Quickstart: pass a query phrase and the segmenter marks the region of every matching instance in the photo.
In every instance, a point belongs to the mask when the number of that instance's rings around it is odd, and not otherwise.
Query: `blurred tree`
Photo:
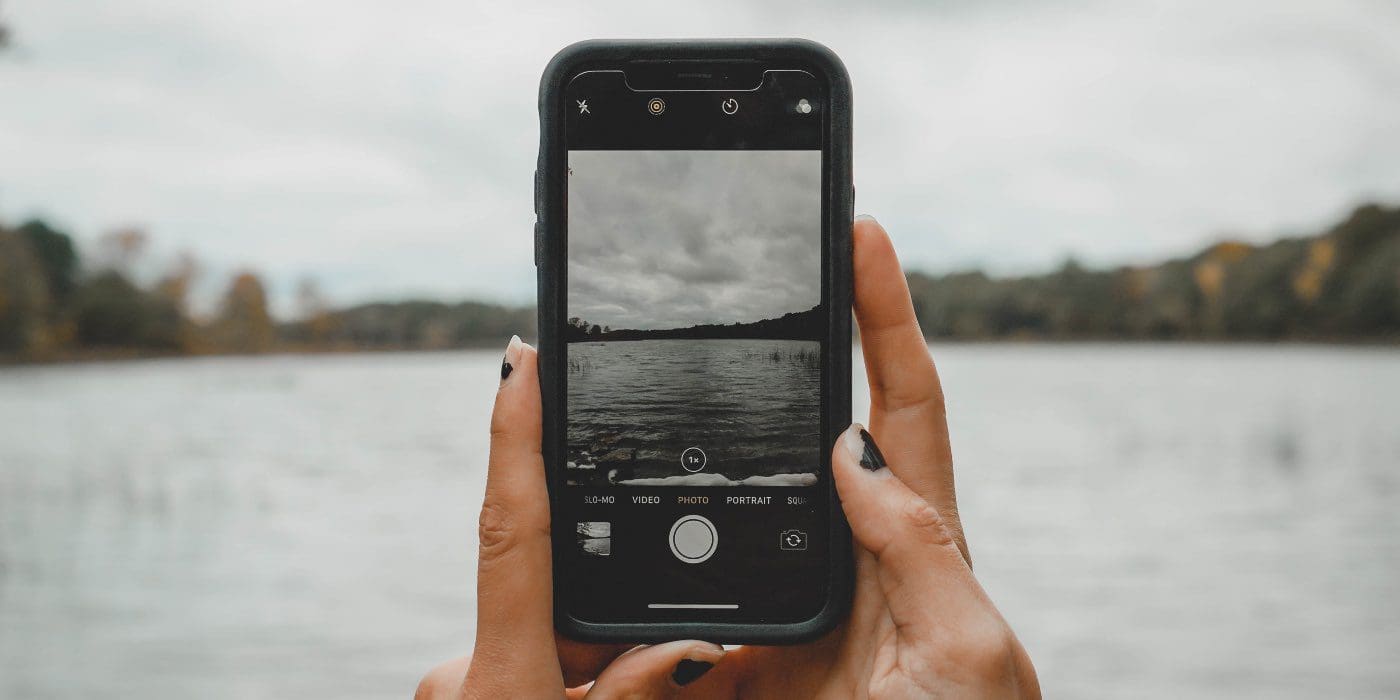
[[[316,280],[311,277],[304,277],[297,285],[297,312],[303,325],[305,336],[302,340],[319,346],[327,342],[336,326],[336,320],[330,312],[330,307]]]
[[[149,240],[147,234],[138,228],[128,227],[111,231],[101,236],[97,242],[96,267],[114,269],[128,277],[132,277],[136,263],[145,252]]]
[[[1247,257],[1223,264],[1224,276],[1219,299],[1222,325],[1218,330],[1218,337],[1241,339],[1275,339],[1305,335],[1309,330],[1303,320],[1304,304],[1295,293],[1293,279],[1306,258],[1308,245],[1304,240],[1286,239],[1254,250]]]
[[[0,228],[0,353],[33,356],[47,350],[46,321],[50,315],[49,300],[44,268],[39,258],[34,253],[26,236]]]
[[[77,339],[84,346],[90,348],[110,348],[170,352],[182,349],[184,318],[174,303],[138,288],[117,270],[106,270],[84,281],[74,293],[72,312],[77,326]]]
[[[193,253],[181,252],[169,269],[157,282],[152,292],[155,297],[176,310],[179,316],[179,345],[184,351],[193,353],[210,351],[208,342],[203,338],[200,328],[191,320],[189,298],[192,289],[200,273],[200,266]]]
[[[1306,262],[1293,276],[1292,285],[1295,295],[1304,302],[1309,304],[1317,300],[1334,262],[1336,250],[1335,242],[1329,238],[1323,238],[1314,241],[1309,245]]]
[[[1389,209],[1373,205],[1358,207],[1348,219],[1337,225],[1327,237],[1333,244],[1334,257],[1323,280],[1316,302],[1309,310],[1311,318],[1324,335],[1334,337],[1374,335],[1377,329],[1388,329],[1392,338],[1400,337],[1400,208]]]
[[[323,313],[327,310],[327,303],[315,278],[307,276],[300,279],[297,285],[296,297],[297,311],[298,315],[304,318]]]
[[[911,272],[907,276],[916,314],[926,336],[974,339],[1019,337],[1073,339],[1283,339],[1288,338],[1400,340],[1400,209],[1366,205],[1325,234],[1308,238],[1283,239],[1261,247],[1233,241],[1216,244],[1193,256],[1148,267],[1103,271],[1087,269],[1071,260],[1049,275],[993,279],[978,271],[932,276]]]
[[[0,52],[2,52],[11,46],[13,34],[8,24],[4,18],[0,16]],[[4,10],[1,6],[0,10]]]
[[[29,247],[37,257],[43,271],[48,291],[56,308],[66,304],[76,285],[76,278],[78,270],[78,257],[71,237],[66,233],[53,229],[41,220],[32,220],[21,225],[16,232],[27,240]]]
[[[215,323],[217,339],[220,349],[234,352],[247,353],[264,352],[272,348],[275,340],[275,328],[269,312],[264,286],[259,278],[251,272],[242,272],[233,278],[223,300],[218,319]]]
[[[172,303],[184,314],[189,314],[189,295],[193,286],[199,275],[200,266],[198,261],[193,254],[186,251],[179,254],[171,267],[157,282],[154,289],[155,293]]]
[[[343,346],[380,349],[442,347],[466,347],[503,344],[512,334],[535,326],[534,310],[530,308],[513,308],[475,302],[452,304],[424,301],[367,304],[329,313],[335,327],[330,332],[330,342]]]

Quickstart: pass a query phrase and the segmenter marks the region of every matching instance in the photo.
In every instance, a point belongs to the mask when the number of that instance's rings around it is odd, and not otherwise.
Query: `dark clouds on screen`
[[[820,302],[820,151],[578,151],[570,153],[568,315],[615,328],[657,329],[712,323],[749,322],[813,308]]]

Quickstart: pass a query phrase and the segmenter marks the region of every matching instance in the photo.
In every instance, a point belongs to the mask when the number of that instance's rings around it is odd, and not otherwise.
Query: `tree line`
[[[825,313],[820,305],[807,311],[787,313],[780,317],[749,322],[736,322],[728,324],[698,324],[686,327],[662,329],[614,329],[606,325],[595,324],[579,317],[570,317],[566,323],[563,334],[565,342],[663,339],[755,339],[753,338],[819,340],[825,335]]]
[[[1192,255],[1149,266],[1091,270],[1071,261],[1048,274],[998,279],[975,270],[941,275],[907,274],[916,313],[926,337],[957,340],[1288,340],[1362,342],[1400,342],[1400,208],[1365,205],[1319,235],[1283,239],[1263,246],[1224,241]],[[211,313],[194,314],[189,299],[201,267],[187,255],[141,284],[136,270],[143,262],[148,238],[139,230],[120,230],[102,237],[84,260],[70,235],[36,219],[11,228],[0,224],[0,360],[25,361],[98,357],[235,353],[448,349],[501,344],[513,333],[529,334],[535,323],[534,309],[469,301],[454,303],[426,300],[374,303],[331,309],[312,282],[304,281],[297,291],[297,319],[279,321],[270,310],[264,282],[254,271],[232,274]],[[642,332],[618,331],[573,318],[567,332],[573,340],[613,338]],[[764,323],[805,326],[806,312]]]
[[[1400,342],[1400,209],[1367,204],[1319,235],[1289,238],[1258,246],[1236,241],[1220,242],[1192,255],[1156,265],[1099,270],[1088,269],[1071,260],[1050,274],[997,279],[975,271],[935,276],[913,273],[907,276],[922,329],[927,337],[966,340],[1034,339],[1057,340],[1194,340]]]
[[[198,269],[190,257],[183,258],[148,286],[137,285],[133,271],[148,241],[139,230],[120,230],[104,236],[98,245],[100,263],[84,266],[71,236],[36,219],[11,229],[0,225],[0,355],[13,359],[43,359],[105,355],[189,354],[223,352],[257,352],[274,348],[278,331],[268,310],[266,294],[261,280],[249,271],[232,276],[216,314],[210,319],[195,320],[188,311],[188,297]]]
[[[269,352],[440,349],[501,343],[513,333],[526,332],[534,326],[534,309],[473,302],[451,304],[433,301],[364,304],[338,309],[329,308],[313,281],[303,280],[297,291],[298,318],[278,321],[271,312],[265,285],[257,273],[243,270],[230,276],[212,314],[194,314],[189,296],[203,271],[191,256],[182,256],[149,283],[139,284],[137,271],[146,261],[147,235],[135,229],[115,231],[100,238],[88,260],[83,260],[70,235],[36,219],[10,229],[0,224],[0,361],[36,361],[162,355],[240,354]]]

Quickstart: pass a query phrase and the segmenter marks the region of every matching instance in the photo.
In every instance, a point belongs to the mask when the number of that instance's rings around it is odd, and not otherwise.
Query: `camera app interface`
[[[814,148],[773,150],[573,150],[569,151],[566,357],[565,511],[578,532],[569,592],[570,613],[581,619],[653,621],[796,620],[811,616],[825,592],[815,582],[825,575],[826,482],[821,401],[826,316],[823,306],[821,200],[822,151]]]

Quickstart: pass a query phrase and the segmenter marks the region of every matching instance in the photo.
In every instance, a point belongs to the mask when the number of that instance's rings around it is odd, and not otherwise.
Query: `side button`
[[[541,266],[543,260],[545,240],[544,239],[544,225],[537,219],[534,225],[534,260],[537,268]]]
[[[533,176],[534,211],[538,219],[543,204],[543,182],[540,171],[536,169]]]

